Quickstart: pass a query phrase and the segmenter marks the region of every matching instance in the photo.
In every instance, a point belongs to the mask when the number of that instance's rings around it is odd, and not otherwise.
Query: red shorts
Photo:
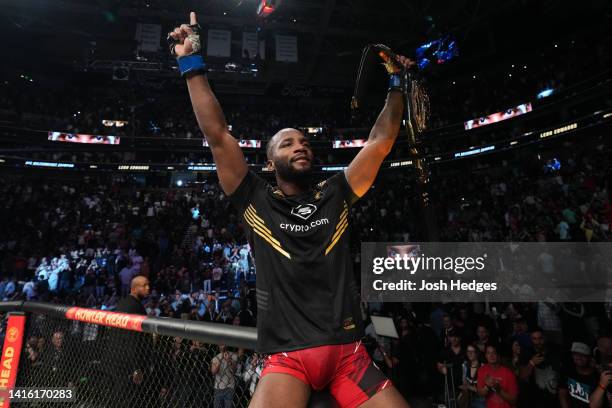
[[[360,406],[378,392],[392,384],[372,361],[360,341],[348,344],[319,346],[295,351],[278,353],[269,356],[264,367],[261,377],[271,373],[283,373],[291,375],[299,379],[317,391],[328,388],[331,394],[342,408],[350,408]]]

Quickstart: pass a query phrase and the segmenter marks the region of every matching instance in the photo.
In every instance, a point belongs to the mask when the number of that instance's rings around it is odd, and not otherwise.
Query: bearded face
[[[271,139],[268,151],[269,164],[271,163],[272,167],[280,178],[286,181],[302,185],[307,183],[312,173],[312,166],[313,154],[308,140],[300,131],[293,129],[284,129],[279,132]]]

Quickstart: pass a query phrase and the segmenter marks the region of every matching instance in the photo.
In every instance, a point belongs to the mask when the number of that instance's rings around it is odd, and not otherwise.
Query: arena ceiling
[[[497,2],[465,0],[404,0],[384,1],[356,0],[282,0],[276,11],[266,19],[256,17],[257,0],[3,0],[0,22],[0,33],[11,40],[2,58],[8,60],[10,66],[45,64],[49,69],[70,67],[74,69],[108,69],[109,65],[94,63],[109,60],[111,64],[136,61],[134,33],[137,22],[162,24],[162,33],[187,19],[189,10],[195,10],[203,27],[231,29],[233,33],[233,45],[240,49],[240,31],[260,29],[264,36],[272,37],[275,33],[298,34],[299,64],[276,63],[268,58],[265,75],[245,80],[257,83],[292,82],[307,84],[352,86],[362,47],[369,43],[385,43],[408,55],[418,45],[447,33],[453,33],[459,41],[464,60],[473,61],[532,46],[539,41],[547,41],[581,25],[597,25],[610,16],[610,1],[572,2],[509,0]],[[147,56],[147,62],[170,62],[164,49],[155,56]]]

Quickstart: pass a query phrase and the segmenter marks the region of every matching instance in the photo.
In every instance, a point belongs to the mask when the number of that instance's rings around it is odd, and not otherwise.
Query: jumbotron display
[[[524,103],[512,108],[507,109],[501,112],[494,113],[489,115],[464,122],[465,130],[469,130],[475,128],[506,120],[515,117],[532,111],[532,107],[531,103]]]
[[[354,148],[361,147],[365,146],[365,145],[367,141],[364,139],[354,139],[352,140],[334,140],[333,143],[332,147],[335,148]]]
[[[87,134],[76,134],[59,132],[53,131],[49,131],[48,136],[48,141],[63,142],[79,143],[92,144],[97,144],[120,145],[120,136],[91,135]]]
[[[244,139],[246,140],[239,140],[238,143],[241,148],[261,148],[261,140],[250,139],[248,140]],[[205,138],[202,145],[205,147],[209,147],[208,141]]]

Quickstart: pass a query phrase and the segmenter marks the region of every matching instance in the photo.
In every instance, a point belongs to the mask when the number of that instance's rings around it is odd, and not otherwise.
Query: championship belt
[[[423,85],[423,81],[419,78],[415,70],[407,69],[397,61],[397,55],[387,46],[380,44],[371,44],[364,48],[357,76],[354,94],[351,101],[351,108],[356,111],[360,106],[360,102],[365,93],[365,78],[372,71],[371,67],[380,63],[381,58],[389,76],[389,91],[402,92],[405,104],[405,112],[404,123],[406,128],[410,155],[417,174],[418,185],[423,187],[429,182],[429,172],[425,158],[421,156],[417,146],[418,137],[426,128],[430,112],[429,98]]]
[[[398,91],[403,93],[405,101],[405,123],[410,139],[426,130],[430,110],[429,99],[422,82],[414,70],[407,69],[397,62],[397,55],[388,47],[382,44],[370,44],[363,49],[351,105],[352,110],[358,109],[365,92],[365,79],[371,71],[371,67],[375,65],[381,61],[389,76],[389,91]]]

